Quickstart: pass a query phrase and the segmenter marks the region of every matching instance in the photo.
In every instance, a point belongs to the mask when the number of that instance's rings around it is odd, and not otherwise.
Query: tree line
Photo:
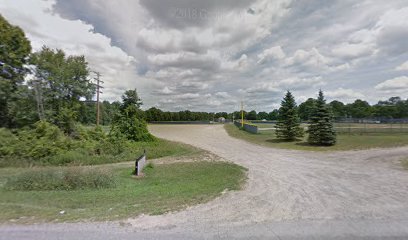
[[[371,105],[366,101],[358,99],[351,103],[346,104],[340,101],[336,100],[329,102],[327,105],[331,111],[334,119],[353,118],[376,118],[391,119],[408,118],[408,99],[404,100],[400,97],[392,97],[387,100],[378,102],[377,104]],[[143,118],[150,122],[155,121],[194,121],[207,120],[209,121],[216,120],[221,117],[228,119],[241,119],[241,112],[237,111],[229,113],[225,112],[219,112],[215,113],[211,112],[194,112],[186,110],[186,111],[173,112],[163,111],[155,107],[145,110]],[[318,102],[317,98],[310,98],[296,107],[301,121],[310,121],[314,108]],[[279,117],[279,110],[277,109],[270,112],[263,111],[257,112],[254,110],[248,112],[244,110],[244,119],[249,120],[269,120],[276,121]]]

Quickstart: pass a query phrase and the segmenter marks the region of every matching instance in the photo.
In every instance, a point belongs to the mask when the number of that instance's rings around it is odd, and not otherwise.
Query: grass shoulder
[[[357,134],[338,134],[337,139],[337,144],[333,146],[317,146],[309,145],[306,140],[306,137],[297,141],[290,142],[278,140],[274,134],[274,130],[266,130],[260,131],[257,135],[240,130],[232,124],[225,124],[225,129],[230,136],[233,137],[245,140],[252,143],[268,147],[288,149],[314,151],[333,151],[356,150],[375,148],[383,148],[404,146],[408,145],[408,134],[389,133]]]
[[[237,190],[241,189],[246,178],[245,169],[232,163],[216,161],[197,161],[193,162],[177,162],[169,164],[157,164],[145,168],[145,178],[133,178],[131,175],[132,165],[126,166],[119,164],[116,168],[114,164],[82,167],[77,168],[97,168],[101,170],[111,170],[116,185],[105,188],[87,188],[72,190],[36,190],[26,191],[8,190],[5,186],[8,180],[33,170],[21,168],[6,168],[0,169],[0,212],[0,222],[28,223],[54,221],[60,222],[84,220],[115,220],[130,217],[134,217],[140,214],[160,214],[170,211],[180,210],[190,205],[206,202],[220,195],[225,189],[232,190]],[[67,167],[58,167],[63,169]]]
[[[404,159],[401,161],[402,166],[407,170],[408,170],[408,158]]]

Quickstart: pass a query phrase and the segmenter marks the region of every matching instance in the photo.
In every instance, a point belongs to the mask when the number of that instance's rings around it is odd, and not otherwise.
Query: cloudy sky
[[[106,85],[102,98],[108,100],[118,100],[125,89],[137,88],[144,101],[144,108],[155,106],[167,110],[233,111],[239,109],[239,102],[243,99],[247,110],[269,111],[278,106],[285,90],[291,90],[299,102],[316,95],[318,89],[324,90],[329,100],[337,99],[346,102],[351,102],[358,98],[373,102],[393,96],[408,98],[408,0],[402,0],[249,0],[83,0],[0,0],[0,13],[12,23],[23,28],[36,51],[43,45],[64,49],[67,53],[85,55],[92,69],[101,73]]]

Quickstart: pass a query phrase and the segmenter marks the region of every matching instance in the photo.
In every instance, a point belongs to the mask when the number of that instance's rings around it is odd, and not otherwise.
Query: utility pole
[[[241,125],[242,129],[244,126],[244,114],[243,101],[241,101]]]
[[[40,120],[44,120],[45,118],[43,102],[42,91],[41,87],[39,86],[40,84],[40,80],[38,79],[36,79],[32,81],[33,85],[33,89],[34,89],[37,106],[37,112]]]
[[[96,88],[97,98],[96,105],[97,109],[96,114],[96,125],[99,126],[100,118],[100,101],[99,99],[100,93],[104,93],[103,92],[99,90],[104,88],[103,87],[102,85],[101,87],[101,83],[105,83],[104,82],[100,80],[101,74],[98,72],[93,72],[96,74],[96,78],[94,78],[96,81],[96,85],[95,83]]]

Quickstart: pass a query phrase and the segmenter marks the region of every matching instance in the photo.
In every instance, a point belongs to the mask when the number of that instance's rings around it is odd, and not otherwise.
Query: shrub
[[[71,167],[73,168],[59,169],[44,169],[32,170],[13,177],[9,178],[4,186],[5,189],[10,190],[28,191],[39,190],[66,190],[89,189],[98,189],[115,187],[116,185],[115,179],[112,173],[105,170],[95,169],[88,169],[77,167]]]
[[[62,107],[57,114],[56,118],[56,122],[55,122],[64,132],[65,133],[69,135],[73,133],[75,129],[75,122],[77,118],[77,109],[79,106],[75,105],[77,106],[71,107]]]
[[[4,128],[0,128],[0,158],[6,156],[13,154],[15,150],[13,147],[14,145],[18,143],[18,138],[9,130]]]
[[[28,130],[19,131],[18,134],[19,144],[14,145],[15,150],[14,152],[21,157],[26,159],[30,159],[37,160],[50,156],[54,156],[61,152],[72,148],[74,143],[72,139],[66,137],[58,127],[54,125],[44,121],[40,121],[34,124],[34,129]]]
[[[134,141],[139,142],[137,141],[148,142],[155,140],[154,136],[149,133],[146,122],[142,119],[137,118],[139,117],[133,116],[120,115],[116,117],[111,129],[110,134],[116,137],[122,135],[128,140]]]
[[[96,127],[89,130],[88,129],[88,133],[89,139],[96,141],[100,141],[106,139],[107,136],[106,135],[102,128],[103,127],[97,126]]]

